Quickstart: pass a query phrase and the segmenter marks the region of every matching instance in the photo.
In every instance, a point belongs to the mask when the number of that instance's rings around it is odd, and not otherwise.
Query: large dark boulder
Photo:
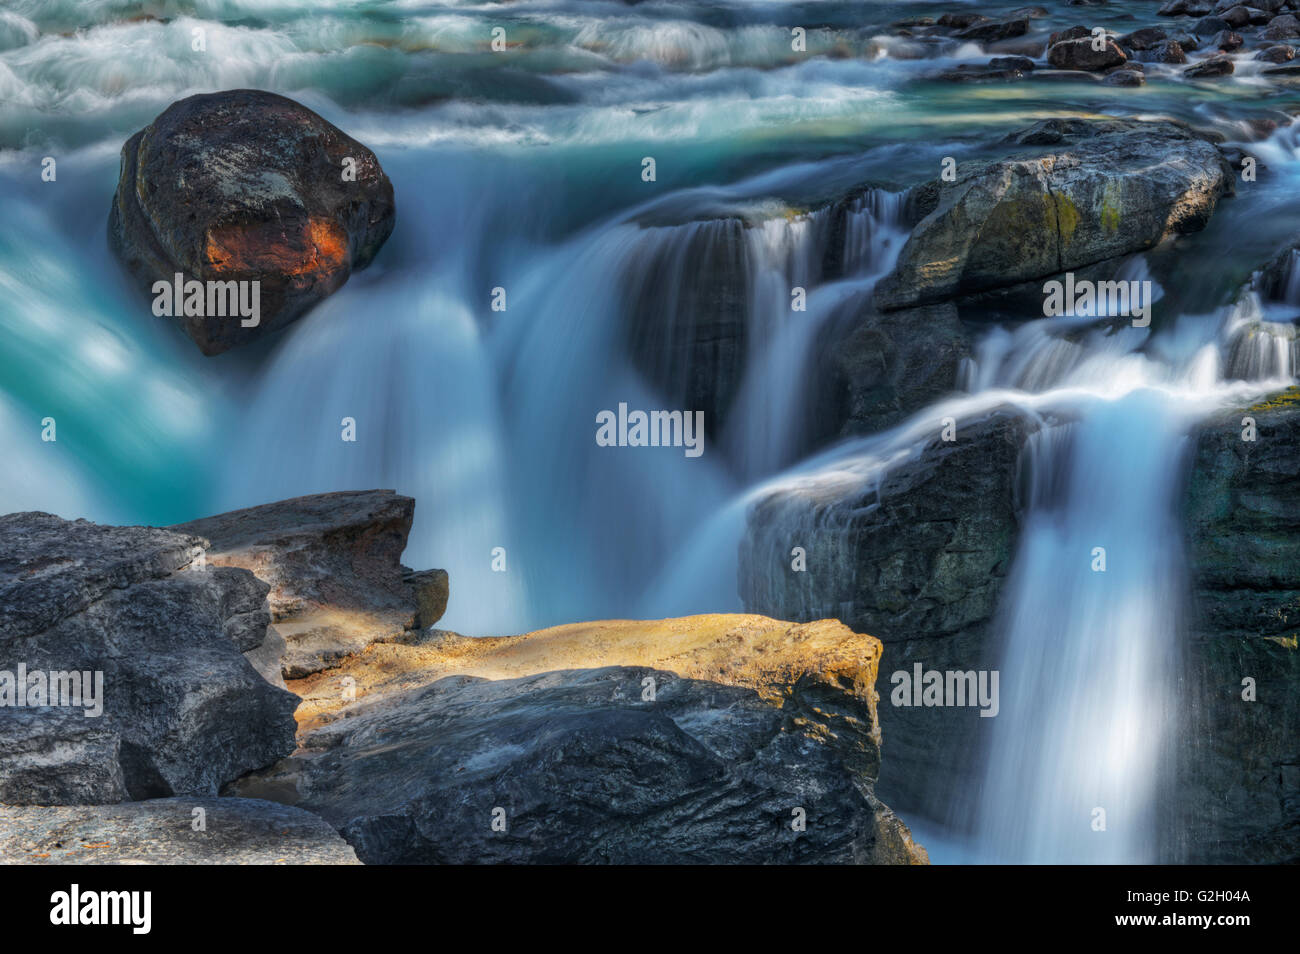
[[[257,652],[267,631],[266,586],[243,569],[204,567],[200,561],[206,542],[198,537],[149,528],[103,526],[41,513],[16,513],[0,517],[0,681],[9,680],[13,691],[20,667],[29,673],[82,674],[81,705],[38,706],[30,694],[27,708],[10,703],[0,709],[0,802],[19,804],[86,804],[175,795],[214,795],[222,784],[293,750],[295,696],[271,685],[243,654]],[[102,679],[102,712],[85,704]],[[62,701],[72,698],[69,680]]]
[[[1033,149],[997,162],[964,164],[953,183],[933,181],[917,188],[928,204],[928,213],[914,228],[892,273],[877,286],[876,305],[885,310],[929,303],[1046,277],[1152,247],[1171,235],[1199,230],[1206,225],[1220,197],[1232,191],[1232,171],[1216,146],[1184,127],[1170,122],[1046,120],[1012,137],[1009,144]]]
[[[257,319],[211,313],[230,308],[208,295],[201,314],[175,316],[206,355],[218,354],[288,324],[343,285],[353,270],[367,266],[393,230],[395,211],[392,185],[372,151],[307,108],[285,97],[255,89],[195,95],[173,104],[124,145],[118,186],[109,217],[109,243],[147,294],[156,299],[155,282],[171,284],[178,272],[186,282],[260,282]]]

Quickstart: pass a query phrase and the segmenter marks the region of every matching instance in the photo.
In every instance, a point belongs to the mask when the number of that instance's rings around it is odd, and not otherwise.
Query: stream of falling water
[[[1003,406],[1055,423],[1033,437],[1024,460],[1032,492],[1001,615],[1003,703],[992,730],[972,858],[1024,861],[1133,861],[1153,858],[1150,818],[1169,732],[1170,683],[1185,585],[1174,496],[1192,422],[1222,404],[1290,383],[1296,371],[1300,270],[1293,268],[1279,303],[1249,293],[1231,307],[1175,316],[1157,332],[1051,320],[981,328],[982,339],[956,394],[886,432],[836,443],[816,430],[817,349],[892,265],[905,233],[900,188],[1040,117],[1142,109],[1214,127],[1230,139],[1291,103],[1245,56],[1211,96],[1176,75],[1135,92],[1079,84],[936,85],[929,74],[988,61],[980,45],[949,40],[925,47],[888,29],[891,20],[934,13],[933,4],[825,1],[808,36],[809,58],[790,58],[789,31],[807,15],[800,4],[533,0],[485,5],[179,1],[160,19],[151,3],[84,4],[14,0],[0,16],[0,168],[8,227],[0,232],[0,438],[7,449],[0,510],[40,509],[111,522],[165,524],[294,495],[360,487],[389,486],[418,500],[406,563],[449,569],[453,596],[442,625],[469,634],[500,634],[582,619],[739,610],[737,553],[753,502],[775,492],[819,487],[829,496],[879,481],[890,467],[921,454],[944,415],[964,424]],[[398,227],[376,263],[280,336],[214,360],[204,359],[131,290],[102,238],[122,141],[182,95],[241,86],[273,89],[300,100],[374,148],[396,185]],[[702,459],[686,459],[677,448],[624,456],[594,445],[593,414],[615,406],[664,407],[682,342],[725,309],[711,306],[726,271],[728,319],[745,333],[731,416]],[[1217,212],[1205,241],[1214,261],[1276,250],[1295,195],[1297,128],[1251,143],[1273,175]],[[481,38],[500,19],[518,40],[508,59],[486,51]],[[820,199],[857,189],[839,233]],[[1043,33],[1073,24],[1076,13],[1060,8],[1033,27]],[[58,156],[57,185],[33,174],[45,154]],[[510,307],[498,315],[485,306],[494,287],[507,287]],[[630,313],[658,336],[629,343]],[[643,156],[659,156],[659,181],[640,180]],[[206,27],[209,55],[192,56],[191,32]],[[43,417],[59,419],[59,442],[40,441]],[[807,312],[790,312],[791,287],[807,289]],[[358,442],[339,441],[341,418],[357,420]],[[1107,16],[1144,9],[1133,0],[1114,0]],[[491,553],[508,552],[510,572],[494,572]],[[1135,257],[1122,277],[1145,277],[1146,261]],[[1106,811],[1106,835],[1092,837],[1097,808]]]
[[[979,850],[991,859],[1019,862],[1138,863],[1156,860],[1153,815],[1178,653],[1177,626],[1185,597],[1175,505],[1188,417],[1177,397],[1155,390],[1139,390],[1089,408],[1075,426],[1037,433],[1031,440],[1027,463],[1033,487],[1015,566],[1006,588],[1000,673],[1001,710],[994,722],[979,810]]]

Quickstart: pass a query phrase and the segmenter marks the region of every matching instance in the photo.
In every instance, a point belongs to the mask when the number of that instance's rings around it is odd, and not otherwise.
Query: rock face
[[[751,507],[740,551],[739,586],[746,610],[795,620],[834,616],[856,630],[885,633],[885,673],[909,668],[918,661],[928,669],[996,669],[995,648],[985,637],[1015,552],[1019,526],[1019,504],[1016,491],[1019,455],[1033,426],[1019,414],[998,411],[983,420],[960,425],[955,442],[932,442],[918,457],[895,464],[883,474],[845,484],[838,481],[843,468],[832,464],[828,477],[774,492]],[[880,785],[889,798],[940,819],[947,817],[949,794],[976,780],[970,754],[981,720],[972,709],[967,720],[950,710],[882,706],[880,714],[888,752]],[[806,571],[793,571],[790,553],[796,545],[806,550]]]
[[[1175,833],[1182,835],[1186,860],[1203,863],[1300,862],[1300,648],[1300,452],[1300,390],[1294,388],[1276,399],[1224,413],[1204,423],[1196,437],[1196,448],[1186,496],[1189,555],[1195,599],[1185,677],[1192,700],[1178,782],[1180,809],[1169,821]],[[1242,441],[1244,416],[1256,420],[1257,441]],[[1253,680],[1255,701],[1247,701],[1245,679]]]
[[[884,310],[898,309],[1045,277],[1153,246],[1171,235],[1203,229],[1221,196],[1231,191],[1231,172],[1217,148],[1180,126],[1165,122],[1046,120],[1015,136],[1013,143],[1036,148],[1033,155],[959,168],[956,183],[931,182],[918,189],[929,212],[913,229],[894,272],[878,285],[875,302]]]
[[[355,853],[327,823],[308,812],[271,802],[240,798],[196,799],[170,798],[106,806],[35,807],[0,807],[0,864],[358,864]],[[203,809],[205,830],[193,830],[194,809]]]
[[[798,285],[810,291],[818,285],[859,271],[865,264],[871,242],[884,229],[902,229],[901,221],[918,218],[897,194],[850,181],[818,184],[818,194],[795,194],[737,208],[709,209],[710,217],[701,219],[699,209],[661,209],[640,221],[635,253],[620,282],[627,322],[626,345],[630,359],[673,405],[704,411],[706,428],[715,437],[723,432],[757,341],[776,333],[772,316],[789,315],[791,287]]]
[[[404,576],[404,580],[414,591],[417,607],[415,626],[419,629],[426,629],[437,623],[445,613],[449,597],[449,576],[446,570],[439,569],[409,573]]]
[[[871,434],[890,427],[956,389],[962,361],[971,354],[970,339],[952,304],[942,304],[881,314],[869,309],[865,311],[852,332],[833,350],[833,365],[846,394],[843,434]]]
[[[705,411],[706,426],[715,437],[739,389],[744,370],[748,329],[750,263],[746,224],[741,218],[723,218],[703,222],[645,228],[637,258],[639,267],[630,270],[623,295],[628,307],[628,352],[642,372],[673,401],[680,401],[685,408]]]
[[[175,315],[205,354],[215,355],[285,325],[342,286],[353,270],[367,266],[393,230],[395,213],[392,185],[371,151],[310,110],[282,96],[254,89],[195,95],[175,103],[123,145],[119,183],[108,220],[111,247],[152,298],[156,281],[171,285],[177,272],[188,282],[260,282],[257,319],[219,314],[213,293],[206,290],[201,314]]]
[[[831,621],[795,626],[757,617],[720,616],[657,621],[575,624],[518,637],[471,639],[436,632],[421,643],[376,645],[339,669],[302,681],[301,753],[231,785],[231,793],[282,800],[318,812],[340,830],[364,862],[716,863],[799,862],[915,863],[926,859],[895,815],[876,800],[872,791],[881,758],[874,685],[881,644]]]
[[[803,618],[832,613],[854,628],[888,629],[897,633],[948,635],[992,616],[1001,582],[1013,551],[1017,522],[1015,492],[1018,455],[1032,427],[1017,414],[1000,412],[984,420],[961,425],[956,441],[931,443],[916,459],[902,462],[858,486],[824,486],[815,479],[805,485],[775,491],[752,506],[741,551],[740,592],[748,609]],[[807,573],[791,571],[789,553],[793,546],[804,546],[810,559]]]
[[[425,628],[438,620],[447,602],[447,580],[444,570],[413,574],[399,563],[413,520],[415,501],[389,490],[341,492],[301,497],[202,519],[171,528],[178,532],[204,537],[212,543],[206,559],[215,566],[242,567],[270,586],[268,601],[274,628],[286,645],[281,662],[285,678],[298,678],[337,664],[342,658],[377,641],[398,638],[418,625]]]
[[[121,760],[121,735],[113,727],[101,724],[102,720],[87,718],[81,710],[43,709],[0,709],[0,804],[39,804],[112,803],[130,798]]]
[[[267,630],[266,587],[245,570],[193,567],[205,541],[193,536],[148,528],[102,526],[41,513],[17,513],[0,517],[0,673],[9,674],[8,693],[16,692],[18,672],[82,674],[81,705],[38,708],[33,683],[27,687],[28,709],[10,700],[0,711],[0,802],[58,804],[104,803],[177,794],[213,795],[224,782],[275,760],[293,750],[294,696],[267,683],[241,653],[257,651]],[[87,715],[87,699],[95,693],[96,672],[102,675],[102,714]],[[65,701],[73,699],[69,675],[62,684]],[[5,693],[7,676],[0,674],[0,693]]]

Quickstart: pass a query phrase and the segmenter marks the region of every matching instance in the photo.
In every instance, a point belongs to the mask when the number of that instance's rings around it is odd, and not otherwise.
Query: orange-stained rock
[[[159,320],[179,322],[206,355],[218,354],[290,323],[344,284],[353,270],[367,266],[391,233],[396,218],[392,186],[373,152],[310,110],[285,97],[252,89],[191,96],[172,105],[123,146],[119,184],[109,218],[109,242],[150,300],[156,301],[155,283],[189,282],[246,282],[243,301],[251,302],[252,282],[258,282],[256,321],[247,308],[238,314],[219,306],[221,295],[204,295],[202,309],[176,308],[177,296],[168,295]]]

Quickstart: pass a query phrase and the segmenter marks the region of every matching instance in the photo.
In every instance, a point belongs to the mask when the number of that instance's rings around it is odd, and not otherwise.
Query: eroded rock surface
[[[882,313],[870,308],[863,309],[852,332],[836,345],[832,355],[833,367],[846,393],[843,434],[871,434],[888,428],[957,390],[963,360],[971,354],[971,339],[958,317],[957,309],[950,303]]]
[[[212,565],[242,567],[269,585],[268,601],[275,630],[286,644],[281,663],[286,678],[298,678],[333,665],[374,642],[402,637],[407,631],[436,623],[447,603],[447,579],[444,571],[413,574],[400,563],[413,520],[415,501],[388,490],[339,492],[295,498],[197,520],[172,528],[176,531],[201,536],[212,542],[206,558]]]
[[[893,464],[883,472],[849,476],[851,468],[831,464],[824,476],[795,481],[757,501],[749,512],[740,551],[739,589],[746,610],[791,619],[839,618],[855,630],[879,632],[884,643],[883,680],[920,662],[925,669],[966,671],[997,668],[997,648],[989,633],[1017,547],[1021,503],[1017,492],[1021,450],[1036,424],[1008,409],[958,426],[955,441],[932,440],[918,455]],[[953,793],[978,782],[980,767],[975,743],[992,720],[980,719],[975,709],[901,708],[882,703],[880,714],[887,753],[879,785],[886,798],[948,822]],[[798,546],[806,553],[806,569],[794,571],[790,553]]]
[[[1179,809],[1171,823],[1172,838],[1182,843],[1182,857],[1201,863],[1300,862],[1300,614],[1300,392],[1294,389],[1257,405],[1229,410],[1204,422],[1198,430],[1185,501],[1194,603],[1184,677],[1191,699],[1179,772]],[[1255,420],[1256,441],[1242,441],[1245,417]]]
[[[896,817],[873,797],[880,752],[874,683],[881,644],[832,621],[795,625],[744,615],[574,624],[519,637],[470,639],[442,632],[414,644],[377,644],[342,667],[294,684],[303,695],[299,753],[230,787],[232,793],[283,800],[319,813],[339,828],[365,862],[917,862],[925,858]]]
[[[206,541],[195,536],[151,528],[103,526],[30,511],[0,516],[0,672],[9,674],[8,692],[15,693],[18,672],[76,674],[80,706],[37,705],[33,683],[26,688],[28,706],[18,706],[13,698],[0,710],[0,802],[53,804],[104,803],[177,794],[213,795],[223,783],[292,752],[294,696],[269,684],[242,653],[258,651],[267,629],[266,586],[243,569],[195,567]],[[102,714],[88,714],[91,696],[100,698]],[[102,674],[102,698],[95,690],[96,673]],[[56,701],[49,686],[43,703]],[[65,682],[69,700],[73,682]]]
[[[0,807],[0,864],[296,864],[358,864],[354,851],[326,822],[308,812],[273,802],[238,798],[171,798],[104,806]],[[202,810],[203,829],[195,830],[196,809]]]

